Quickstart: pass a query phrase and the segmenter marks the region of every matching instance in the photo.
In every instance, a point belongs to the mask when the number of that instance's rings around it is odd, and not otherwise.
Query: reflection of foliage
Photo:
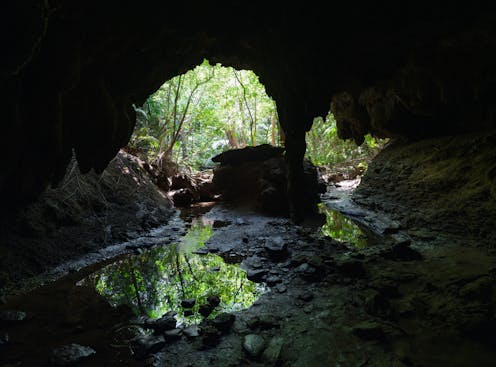
[[[180,243],[152,249],[139,256],[130,257],[111,265],[92,275],[90,279],[95,285],[96,290],[110,301],[112,305],[129,304],[137,314],[147,315],[153,318],[157,318],[172,310],[178,313],[177,317],[178,321],[187,324],[198,322],[203,318],[198,313],[198,306],[207,302],[207,296],[218,295],[222,301],[210,317],[214,317],[217,313],[239,310],[249,307],[258,297],[263,290],[255,283],[246,280],[246,274],[236,266],[225,264],[219,256],[211,255],[197,255],[190,253],[204,245],[205,241],[211,236],[211,226],[195,223]],[[196,299],[192,316],[185,317],[181,304],[182,299]]]
[[[349,219],[339,212],[329,208],[324,204],[320,203],[319,206],[319,212],[326,215],[326,223],[322,226],[321,231],[323,235],[328,236],[340,242],[347,242],[358,248],[364,248],[367,244],[367,240],[361,229]]]

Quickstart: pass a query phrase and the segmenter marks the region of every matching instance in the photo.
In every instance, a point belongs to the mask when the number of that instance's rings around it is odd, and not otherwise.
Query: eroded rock
[[[249,334],[244,337],[243,348],[250,358],[256,359],[261,356],[266,347],[266,343],[263,337],[259,335],[255,334]]]
[[[54,366],[69,366],[79,362],[96,354],[96,351],[89,347],[76,344],[70,344],[54,349],[51,354],[50,361]]]

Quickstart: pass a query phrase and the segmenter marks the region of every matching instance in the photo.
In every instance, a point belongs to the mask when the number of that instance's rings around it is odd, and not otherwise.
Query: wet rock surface
[[[146,322],[139,323],[143,329],[136,330],[128,320],[112,318],[102,327],[107,333],[94,358],[109,366],[139,365],[145,362],[153,366],[173,365],[178,366],[317,366],[321,365],[372,366],[432,366],[445,365],[490,367],[494,363],[496,342],[493,337],[495,294],[496,254],[470,247],[445,234],[419,239],[408,236],[408,228],[398,228],[367,247],[352,247],[320,235],[318,228],[295,226],[285,219],[261,216],[250,210],[217,205],[203,216],[212,221],[229,221],[230,225],[217,227],[201,252],[206,257],[211,251],[230,262],[240,264],[252,280],[266,283],[270,289],[248,309],[208,316],[222,304],[222,299],[214,293],[194,307],[205,307],[205,318],[197,325],[179,325],[170,313],[151,323],[169,318],[167,326],[158,332]],[[71,316],[71,335],[82,345],[88,345],[82,341],[92,337],[95,325],[86,325],[80,317]],[[28,331],[27,320],[19,324],[2,327],[12,340],[23,339],[22,330]],[[28,315],[40,313],[35,306],[28,306],[20,299],[15,302],[9,300],[0,309],[24,309]],[[7,352],[0,361],[23,360],[17,344],[9,343],[1,347]],[[101,315],[112,311],[93,301]],[[387,222],[392,229],[392,220],[382,217],[376,228]],[[130,346],[134,354],[127,354],[119,345]],[[349,206],[349,210],[356,213],[366,209]],[[185,298],[180,300],[188,307],[194,303]],[[74,326],[81,324],[78,334],[73,334]],[[91,366],[90,362],[81,361],[81,366]],[[43,355],[43,350],[36,350],[37,355]],[[366,220],[374,221],[369,213]],[[54,316],[50,312],[50,326]]]
[[[79,362],[97,353],[93,349],[89,347],[76,344],[69,344],[53,350],[50,360],[51,365],[63,367],[68,366],[74,365]]]

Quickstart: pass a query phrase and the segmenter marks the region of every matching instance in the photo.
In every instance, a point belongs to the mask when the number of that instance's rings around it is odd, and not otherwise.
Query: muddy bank
[[[133,239],[155,227],[165,224],[174,212],[166,195],[159,191],[147,175],[140,160],[133,156],[121,151],[101,175],[90,173],[82,176],[74,160],[65,177],[58,187],[47,190],[38,200],[20,213],[11,213],[11,217],[2,219],[0,230],[0,289],[14,285],[18,286],[20,281],[40,274],[63,262],[81,255],[93,252],[113,244]]]
[[[436,236],[435,232],[447,232],[465,239],[473,239],[472,243],[487,247],[493,247],[496,243],[496,132],[453,136],[426,140],[416,142],[391,144],[374,159],[354,196],[356,202],[376,212],[382,212],[399,221],[404,228],[408,228],[413,236],[423,237]]]

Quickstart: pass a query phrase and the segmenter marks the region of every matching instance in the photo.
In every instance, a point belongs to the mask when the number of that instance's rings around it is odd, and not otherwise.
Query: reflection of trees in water
[[[328,236],[340,242],[348,242],[357,248],[362,248],[366,247],[367,243],[366,237],[361,229],[349,219],[339,212],[328,208],[325,204],[319,204],[319,211],[326,215],[326,223],[322,226],[321,231],[323,235]]]
[[[219,307],[211,314],[213,318],[218,312],[239,310],[249,307],[258,297],[263,290],[255,283],[248,281],[245,273],[236,266],[227,264],[218,256],[210,254],[204,255],[196,255],[191,252],[202,246],[211,235],[211,226],[199,222],[193,224],[187,235],[182,239],[181,243],[152,249],[139,256],[130,257],[109,266],[90,276],[90,281],[94,284],[97,291],[108,299],[112,305],[126,304],[130,305],[135,313],[145,315],[156,318],[171,310],[178,312],[177,319],[188,324],[200,321],[202,317],[198,313],[198,306],[207,302],[207,297],[213,295],[219,296],[221,300]],[[185,317],[181,304],[182,299],[196,299],[196,305],[192,308],[193,316]]]

